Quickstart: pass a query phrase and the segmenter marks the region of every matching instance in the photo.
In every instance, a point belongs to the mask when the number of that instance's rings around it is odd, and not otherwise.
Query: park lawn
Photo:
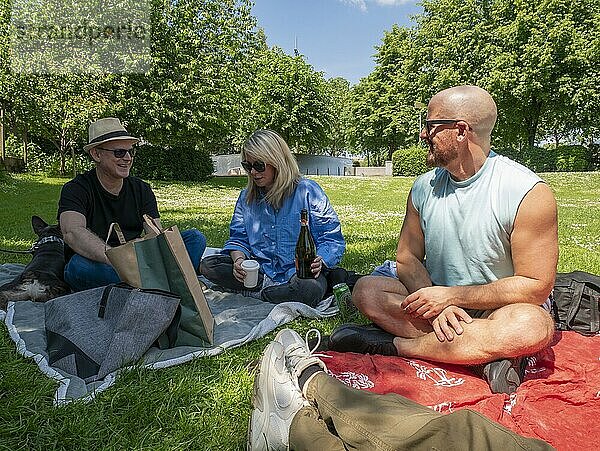
[[[0,449],[13,450],[86,449],[134,449],[229,450],[244,449],[249,415],[255,362],[274,333],[241,348],[227,351],[216,357],[198,359],[187,364],[161,370],[134,369],[121,374],[117,383],[88,404],[74,403],[57,409],[51,405],[56,384],[41,374],[34,363],[17,355],[5,327],[0,328]],[[314,177],[325,190],[339,215],[347,242],[347,251],[342,262],[344,267],[366,274],[385,259],[393,259],[398,235],[412,178],[360,178]],[[578,269],[600,274],[600,173],[553,173],[542,175],[554,191],[558,201],[560,256],[558,271],[564,272]],[[228,225],[239,191],[245,184],[245,178],[215,178],[204,184],[153,182],[164,226],[177,223],[180,229],[196,227],[206,234],[209,246],[221,246],[228,235]],[[37,214],[49,221],[55,220],[58,195],[65,179],[51,179],[33,176],[18,176],[0,186],[0,249],[28,249],[34,238],[30,223],[31,214]],[[340,323],[336,318],[322,321],[297,320],[288,326],[302,333],[314,326],[327,334]],[[0,262],[26,262],[28,258],[0,252]]]

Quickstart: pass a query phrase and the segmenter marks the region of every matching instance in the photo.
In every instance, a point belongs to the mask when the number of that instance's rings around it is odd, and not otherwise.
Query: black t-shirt
[[[80,175],[65,184],[62,189],[58,209],[58,217],[64,211],[76,211],[86,216],[86,227],[104,241],[111,223],[115,222],[119,224],[127,241],[139,237],[143,230],[143,215],[147,214],[153,218],[158,218],[159,214],[155,196],[149,184],[136,177],[130,176],[123,180],[123,187],[118,195],[113,195],[103,188],[96,175],[96,170],[92,169]],[[117,236],[113,233],[109,241],[110,246],[115,246],[119,244]]]

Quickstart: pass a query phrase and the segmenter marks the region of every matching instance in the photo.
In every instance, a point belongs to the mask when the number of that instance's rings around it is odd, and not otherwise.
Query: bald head
[[[446,89],[433,96],[429,103],[429,114],[432,118],[449,119],[460,119],[466,121],[482,144],[489,146],[492,130],[495,124],[497,117],[497,107],[491,95],[485,90],[475,86],[465,85]]]

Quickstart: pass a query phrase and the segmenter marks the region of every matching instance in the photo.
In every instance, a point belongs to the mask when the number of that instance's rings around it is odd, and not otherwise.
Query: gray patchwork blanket
[[[335,315],[337,311],[333,297],[326,298],[315,309],[296,301],[273,305],[250,297],[206,289],[205,294],[215,319],[214,346],[208,348],[190,347],[180,347],[164,350],[152,348],[143,356],[141,364],[148,368],[157,369],[181,364],[196,358],[216,355],[229,348],[240,346],[250,341],[260,338],[276,328],[301,316],[309,318],[323,318]],[[86,384],[83,380],[48,364],[44,318],[44,304],[26,301],[9,303],[6,313],[0,309],[0,320],[4,320],[10,336],[15,343],[17,351],[22,355],[33,359],[43,373],[59,382],[54,399],[55,405],[61,405],[76,400],[92,400],[95,395],[111,386],[115,381],[119,370],[108,375],[104,379]],[[0,266],[0,285],[12,280],[23,270],[24,265],[5,264]]]

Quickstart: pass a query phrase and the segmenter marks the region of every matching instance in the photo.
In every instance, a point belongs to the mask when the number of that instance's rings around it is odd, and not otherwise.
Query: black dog
[[[39,238],[32,248],[33,258],[21,274],[12,281],[0,287],[0,309],[6,310],[8,301],[17,301],[30,300],[41,302],[69,293],[70,289],[64,280],[63,275],[65,263],[64,244],[61,231],[59,225],[48,225],[44,220],[37,216],[32,216],[32,228]]]

